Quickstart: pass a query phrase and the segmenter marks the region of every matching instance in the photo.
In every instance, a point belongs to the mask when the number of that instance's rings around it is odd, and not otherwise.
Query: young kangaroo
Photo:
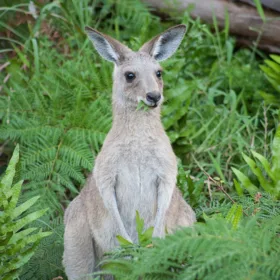
[[[163,90],[162,71],[158,62],[169,58],[178,48],[184,36],[186,29],[185,25],[178,25],[167,30],[143,45],[138,52],[134,52],[116,40],[87,26],[86,31],[98,53],[105,59],[114,62],[113,103],[113,125],[96,160],[94,169],[81,193],[71,202],[65,214],[64,258],[63,262],[69,280],[82,279],[91,279],[87,275],[97,269],[97,265],[104,253],[118,246],[116,236],[120,235],[129,241],[137,242],[137,235],[135,221],[136,209],[144,219],[146,227],[154,226],[153,237],[164,237],[166,228],[169,233],[179,226],[191,226],[195,221],[195,214],[189,205],[185,202],[176,186],[177,167],[176,158],[160,120],[160,106],[163,101]],[[147,110],[137,110],[139,102],[143,102],[150,108]]]

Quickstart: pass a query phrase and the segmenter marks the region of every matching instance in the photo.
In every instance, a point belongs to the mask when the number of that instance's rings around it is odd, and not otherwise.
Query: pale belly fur
[[[144,220],[145,224],[145,228],[147,228],[154,225],[154,220],[157,207],[157,160],[151,157],[152,151],[147,150],[139,152],[139,150],[135,151],[124,151],[120,160],[120,168],[118,172],[116,188],[116,195],[119,211],[125,227],[133,241],[137,241],[136,225],[135,221],[136,211],[138,211],[140,215]]]

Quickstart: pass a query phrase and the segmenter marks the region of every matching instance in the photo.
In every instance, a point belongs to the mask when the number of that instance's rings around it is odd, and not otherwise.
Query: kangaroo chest
[[[132,143],[128,145],[124,145],[120,148],[119,165],[117,179],[117,183],[115,188],[117,201],[120,214],[127,230],[133,237],[135,234],[135,216],[137,210],[140,214],[143,219],[144,218],[146,226],[150,226],[153,225],[157,207],[157,192],[159,168],[161,168],[160,159],[155,148],[149,145],[143,145],[138,142]]]

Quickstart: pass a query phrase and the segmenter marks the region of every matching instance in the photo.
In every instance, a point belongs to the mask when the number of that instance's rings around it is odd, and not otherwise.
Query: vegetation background
[[[163,240],[151,240],[145,232],[142,219],[138,217],[139,244],[128,244],[124,241],[121,247],[107,256],[103,268],[121,279],[169,279],[280,279],[279,255],[280,251],[280,130],[279,126],[280,86],[280,57],[276,55],[269,56],[259,51],[256,44],[250,49],[236,48],[235,38],[230,37],[227,24],[225,30],[218,30],[214,15],[212,26],[205,25],[198,19],[193,21],[187,10],[183,16],[173,15],[163,21],[140,1],[136,0],[58,0],[52,1],[2,0],[0,11],[0,82],[0,129],[1,151],[0,164],[2,179],[0,186],[0,279],[66,279],[61,262],[63,247],[63,213],[68,204],[79,192],[83,186],[87,175],[94,167],[94,160],[111,125],[112,118],[111,107],[112,65],[99,57],[84,33],[84,26],[89,25],[120,40],[135,50],[154,35],[175,24],[182,23],[187,24],[188,32],[178,52],[164,64],[165,100],[162,110],[162,120],[178,158],[179,166],[178,184],[185,198],[196,211],[198,222],[192,229],[182,229]],[[17,144],[16,150],[8,168],[8,163]],[[255,1],[261,11],[260,1]]]

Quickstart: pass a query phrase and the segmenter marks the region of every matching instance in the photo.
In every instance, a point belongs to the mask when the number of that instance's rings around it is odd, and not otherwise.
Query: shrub
[[[16,165],[19,159],[19,146],[17,146],[11,159],[5,174],[0,183],[0,274],[3,280],[16,279],[19,275],[21,268],[33,255],[37,246],[41,239],[51,234],[50,232],[43,232],[33,227],[28,227],[27,225],[36,220],[46,213],[46,209],[40,210],[33,212],[30,209],[39,197],[35,197],[31,198],[25,202],[18,205],[18,201],[23,181],[20,181],[13,185],[12,185],[16,170]]]

